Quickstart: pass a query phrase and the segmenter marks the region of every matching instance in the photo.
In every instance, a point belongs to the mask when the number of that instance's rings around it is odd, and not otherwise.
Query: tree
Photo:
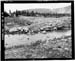
[[[8,12],[7,14],[6,10],[4,13],[4,17],[6,17],[10,16]]]

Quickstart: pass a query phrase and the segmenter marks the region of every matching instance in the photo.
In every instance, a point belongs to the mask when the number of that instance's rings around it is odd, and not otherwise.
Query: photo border
[[[70,60],[75,59],[75,53],[74,50],[75,52],[74,46],[75,42],[74,41],[74,1],[1,1],[1,60],[68,60],[69,59]],[[30,3],[71,3],[71,16],[72,20],[71,21],[72,25],[71,23],[72,27],[72,58],[26,58],[25,59],[23,58],[18,59],[20,58],[16,59],[18,58],[12,59],[5,59],[5,54],[4,50],[5,52],[4,43],[4,39],[5,41],[4,36],[4,32],[3,34],[4,30],[4,16],[3,18],[4,14],[3,15],[4,11],[4,4],[6,3],[27,3],[25,4]]]

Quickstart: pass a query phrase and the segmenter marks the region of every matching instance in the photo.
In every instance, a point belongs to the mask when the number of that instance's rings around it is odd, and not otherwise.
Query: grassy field
[[[6,48],[5,55],[6,60],[8,57],[8,59],[11,58],[72,58],[72,48],[71,50],[72,46],[71,41],[72,43],[71,38],[71,36],[66,36],[64,37],[57,38],[45,40],[41,41],[43,40],[37,40],[36,42],[32,42],[32,43],[28,45],[24,44],[18,46],[18,45],[12,47]]]
[[[31,30],[37,30],[43,27],[49,26],[52,27],[57,26],[55,27],[61,26],[65,26],[63,27],[70,26],[71,22],[71,17],[67,17],[55,18],[51,18],[37,17],[32,17],[20,16],[21,17],[8,18],[10,17],[5,18],[5,24],[9,29],[13,27],[15,27],[22,26],[20,27],[25,26],[29,26],[27,27]]]
[[[38,31],[38,33],[35,33],[33,32],[33,34],[27,33],[29,34],[15,34],[17,33],[13,34],[5,34],[5,56],[6,60],[8,57],[8,59],[13,58],[72,58],[72,45],[71,41],[72,43],[71,36],[71,29],[69,29],[70,24],[71,26],[71,17],[67,17],[53,18],[49,17],[51,18],[46,17],[48,18],[40,17],[33,17],[19,16],[21,17],[16,17],[12,18],[8,17],[9,18],[5,18],[5,27],[6,25],[8,29],[9,27],[9,30],[13,28],[13,27],[17,27],[15,28],[20,27],[27,26],[29,29],[29,31],[33,31],[31,30],[36,31],[41,28],[49,26],[50,28],[51,30],[51,28],[54,29],[52,27],[58,27],[56,28],[61,27],[65,26],[64,27],[64,28],[68,28],[67,30],[56,30],[52,31],[54,30],[44,33],[42,31]]]

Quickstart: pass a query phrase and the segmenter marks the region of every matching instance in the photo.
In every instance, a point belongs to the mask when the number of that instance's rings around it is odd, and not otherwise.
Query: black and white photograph
[[[4,35],[4,46],[5,50],[4,51],[5,55],[5,59],[22,59],[37,58],[37,59],[40,58],[40,59],[45,58],[56,58],[54,59],[59,58],[59,59],[62,58],[72,58],[72,20],[71,16],[72,14],[71,9],[72,11],[71,7],[71,3],[70,2],[68,3],[4,3],[4,33],[3,31]]]

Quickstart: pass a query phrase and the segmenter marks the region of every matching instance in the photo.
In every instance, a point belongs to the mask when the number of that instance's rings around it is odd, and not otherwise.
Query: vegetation
[[[71,42],[72,44],[71,40],[71,36],[65,36],[67,37],[55,38],[51,40],[52,39],[46,40],[39,40],[34,43],[32,43],[29,45],[25,45],[15,46],[8,48],[6,48],[5,57],[6,58],[72,58],[72,50],[71,49],[72,45]]]
[[[9,11],[10,13],[10,17],[12,17],[17,16],[15,17],[20,16],[28,16],[39,17],[37,16],[41,17],[39,16],[48,17],[57,17],[55,18],[67,16],[71,16],[71,15],[67,13],[62,13],[64,14],[60,13],[59,14],[57,13],[42,13],[31,11],[31,12],[27,10],[21,11],[16,10],[15,12],[11,13],[11,11]],[[7,16],[8,16],[8,15],[7,14]]]
[[[72,43],[71,34],[67,34],[67,35],[65,34],[62,36],[59,35],[58,32],[60,33],[61,35],[61,31],[62,33],[66,32],[65,33],[70,30],[71,32],[71,14],[69,13],[62,14],[60,13],[43,13],[31,11],[31,12],[27,10],[21,11],[16,10],[18,11],[11,13],[11,10],[10,12],[7,16],[6,15],[4,21],[6,22],[4,23],[5,27],[5,32],[4,32],[7,37],[7,39],[5,39],[5,42],[7,42],[9,41],[7,40],[11,41],[12,44],[13,39],[14,41],[15,40],[14,43],[13,44],[12,46],[6,47],[6,45],[9,45],[7,44],[5,44],[5,57],[6,59],[15,58],[72,58]],[[18,42],[17,43],[20,42],[24,41],[28,43],[28,44],[16,44],[16,41],[18,40]],[[15,30],[15,28],[18,29],[16,28],[21,27],[20,29],[16,30],[17,31],[14,31],[10,32],[10,31],[13,27],[14,29]],[[29,37],[33,36],[33,35],[37,37],[36,38],[34,37],[31,38],[35,38],[35,40],[30,39]],[[51,37],[53,37],[51,33],[53,33],[51,32],[57,32],[56,35],[57,33],[56,37],[55,34],[56,33],[52,34],[54,35],[54,38]],[[20,36],[18,37],[16,36],[17,39],[13,38],[15,37],[12,36],[16,35],[16,34]],[[23,30],[23,27],[27,27],[28,28],[27,32],[24,28]],[[42,35],[46,35],[48,36],[41,36],[42,33]],[[56,38],[57,34],[59,36],[61,37],[57,37]],[[23,34],[25,35],[22,36],[22,34]],[[19,35],[20,33],[21,35]],[[44,37],[44,39],[42,38]],[[16,45],[14,45],[15,43]],[[36,36],[37,35],[39,36]],[[36,39],[37,38],[39,39]]]
[[[21,29],[16,31],[17,32],[12,31],[14,32],[10,32],[8,31],[14,27],[18,28],[16,27],[20,26],[18,27],[28,26],[28,30],[29,28],[28,32],[32,32],[37,33],[43,31],[47,31],[52,32],[50,31],[55,31],[58,30],[57,31],[61,30],[59,31],[66,30],[72,29],[71,28],[71,21],[70,17],[64,18],[64,16],[62,20],[62,18],[48,18],[34,17],[27,17],[24,19],[19,18],[21,17],[17,17],[9,18],[11,17],[6,17],[5,20],[5,27],[6,25],[5,30],[5,34],[16,34],[20,33],[21,34],[25,33],[26,34],[25,30],[21,31]],[[34,18],[35,18],[35,19],[34,20]],[[40,21],[40,22],[39,23],[39,21]],[[8,29],[7,30],[7,28],[8,28]],[[56,28],[56,29],[55,29],[55,28]]]

